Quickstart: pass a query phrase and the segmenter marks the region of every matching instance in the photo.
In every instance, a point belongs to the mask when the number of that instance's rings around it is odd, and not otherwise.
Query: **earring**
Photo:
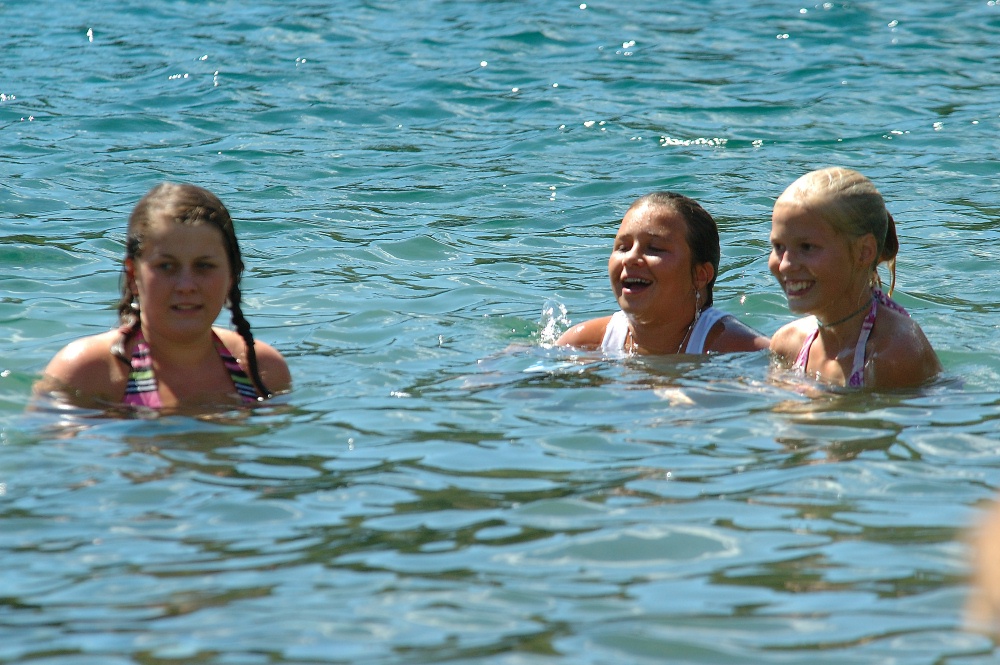
[[[227,297],[225,301],[224,306],[226,309],[232,309],[232,303],[231,299]]]
[[[130,304],[130,308],[134,311],[138,312],[140,310],[140,306],[138,301],[138,297],[137,296],[132,298],[132,300]]]
[[[701,314],[701,310],[700,301],[701,300],[700,291],[696,290],[695,293],[695,309],[694,320],[696,323]]]

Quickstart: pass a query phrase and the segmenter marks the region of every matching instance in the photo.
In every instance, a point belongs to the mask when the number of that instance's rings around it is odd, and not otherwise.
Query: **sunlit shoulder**
[[[782,326],[771,336],[769,348],[781,363],[790,367],[814,325],[811,316],[793,321]]]
[[[74,340],[61,349],[46,366],[40,379],[34,386],[35,394],[62,393],[68,396],[83,394],[90,396],[93,400],[111,402],[120,400],[128,376],[124,365],[111,354],[111,347],[118,333],[113,330],[108,332]]]
[[[276,394],[289,391],[292,386],[292,378],[286,361],[280,353],[272,346],[256,339],[254,345],[261,377],[268,390]],[[247,360],[246,343],[239,334],[229,329],[215,328],[215,332],[223,342],[231,351],[246,372],[247,368]]]
[[[607,316],[586,321],[571,327],[557,339],[556,344],[560,346],[567,346],[585,349],[593,349],[601,346],[611,316]]]
[[[943,370],[938,357],[918,324],[906,315],[883,307],[869,343],[868,356],[869,360],[865,368],[866,379],[865,384],[878,389],[894,389],[918,387],[938,375]]]

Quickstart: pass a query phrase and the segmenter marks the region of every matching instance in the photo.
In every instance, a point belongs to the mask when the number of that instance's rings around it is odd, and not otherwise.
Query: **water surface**
[[[0,662],[75,663],[903,663],[988,663],[1000,656],[991,640],[962,630],[967,568],[963,532],[1000,488],[996,161],[1000,77],[994,64],[1000,21],[997,3],[698,3],[391,2],[57,2],[0,3],[5,35],[0,83],[0,340]],[[860,169],[880,187],[898,224],[901,243],[896,298],[917,318],[946,367],[944,380],[916,393],[811,395],[771,377],[766,354],[610,362],[549,347],[566,325],[613,311],[605,265],[615,227],[632,199],[655,189],[674,189],[700,200],[720,224],[724,249],[715,302],[768,334],[792,318],[766,267],[770,207],[785,186],[808,170],[832,164]],[[48,406],[28,412],[31,384],[63,343],[113,326],[126,215],[142,193],[163,179],[198,182],[219,194],[234,214],[248,267],[243,290],[255,334],[284,352],[295,376],[295,392],[263,410],[207,418],[120,419]]]

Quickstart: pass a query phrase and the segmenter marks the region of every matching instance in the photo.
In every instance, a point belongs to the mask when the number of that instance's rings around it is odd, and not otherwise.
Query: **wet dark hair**
[[[260,376],[251,328],[242,311],[240,282],[244,267],[231,216],[221,200],[206,189],[190,184],[180,184],[164,182],[151,189],[136,205],[128,220],[125,259],[135,260],[142,255],[147,231],[153,222],[159,220],[194,226],[204,224],[212,225],[221,232],[231,271],[232,285],[228,294],[232,323],[245,342],[246,346],[249,376],[256,386],[260,394],[271,397]],[[139,309],[124,267],[121,278],[121,298],[117,307],[121,334],[112,347],[112,353],[127,364],[131,362],[125,350],[129,338],[140,325]]]
[[[670,191],[656,191],[641,197],[632,203],[629,210],[645,205],[658,208],[667,208],[681,214],[686,224],[687,230],[685,238],[691,253],[692,275],[696,265],[708,262],[713,266],[713,276],[706,286],[706,300],[703,307],[707,308],[713,304],[713,289],[718,273],[721,256],[720,239],[717,225],[713,217],[696,201],[686,196]]]

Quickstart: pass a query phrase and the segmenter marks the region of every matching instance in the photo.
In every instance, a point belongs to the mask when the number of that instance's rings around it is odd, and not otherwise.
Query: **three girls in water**
[[[773,206],[769,268],[785,292],[791,312],[810,315],[781,327],[770,340],[712,305],[720,257],[719,233],[713,218],[696,201],[672,192],[656,192],[634,201],[621,222],[609,261],[609,276],[620,312],[573,326],[557,340],[558,345],[600,349],[609,355],[739,352],[769,348],[780,364],[828,384],[877,389],[919,386],[942,370],[937,357],[919,326],[890,298],[895,280],[895,257],[899,247],[894,222],[874,184],[854,170],[830,167],[804,175],[788,187]],[[292,381],[286,362],[275,349],[254,339],[241,307],[240,279],[244,268],[230,213],[216,196],[198,186],[163,183],[144,195],[130,216],[117,329],[71,342],[51,360],[36,388],[39,392],[60,392],[78,404],[90,406],[121,404],[172,409],[192,406],[252,404],[289,389]],[[234,331],[213,326],[224,305],[231,308]],[[886,261],[890,276],[888,294],[882,291],[877,266]]]

